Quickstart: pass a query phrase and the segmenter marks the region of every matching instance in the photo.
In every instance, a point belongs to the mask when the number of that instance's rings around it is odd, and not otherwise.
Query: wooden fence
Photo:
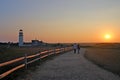
[[[5,72],[1,74],[0,75],[0,79],[1,79],[7,76],[17,70],[24,67],[27,69],[28,64],[30,64],[41,59],[42,59],[51,55],[55,55],[60,53],[72,50],[72,48],[70,47],[64,47],[66,48],[61,48],[48,50],[38,53],[34,55],[27,56],[27,54],[24,55],[26,56],[18,58],[13,60],[2,63],[0,63],[0,67],[4,67],[11,64],[22,61],[23,59],[24,61],[25,62],[21,64]],[[34,59],[30,61],[27,60],[33,58],[34,58],[36,59]],[[37,57],[38,58],[36,58],[36,57]]]

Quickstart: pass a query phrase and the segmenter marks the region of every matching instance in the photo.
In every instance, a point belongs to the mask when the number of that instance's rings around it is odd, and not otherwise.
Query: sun
[[[106,39],[110,39],[111,37],[111,35],[109,34],[105,34],[104,38]]]

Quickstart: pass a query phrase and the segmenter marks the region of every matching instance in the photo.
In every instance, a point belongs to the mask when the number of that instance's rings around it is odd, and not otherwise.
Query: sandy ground
[[[113,74],[113,73],[103,69],[97,66],[83,57],[83,53],[84,54],[86,50],[85,49],[81,49],[80,54],[74,54],[72,51],[56,57],[51,60],[48,61],[39,66],[36,67],[38,68],[34,71],[28,70],[28,74],[23,76],[19,76],[16,80],[120,80],[120,77],[117,75]]]

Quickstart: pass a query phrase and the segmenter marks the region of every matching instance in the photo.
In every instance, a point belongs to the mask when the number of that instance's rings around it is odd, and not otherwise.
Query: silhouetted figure
[[[80,46],[81,45],[77,44],[77,49],[79,55],[80,50]]]
[[[77,44],[75,42],[73,46],[74,52],[75,54],[77,49]]]

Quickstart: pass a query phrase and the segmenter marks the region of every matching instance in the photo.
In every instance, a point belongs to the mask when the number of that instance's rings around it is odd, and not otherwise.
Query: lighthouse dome
[[[23,31],[21,28],[19,31]]]

